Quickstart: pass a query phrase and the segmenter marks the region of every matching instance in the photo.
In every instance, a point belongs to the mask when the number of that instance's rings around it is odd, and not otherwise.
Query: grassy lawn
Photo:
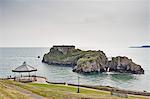
[[[123,99],[122,97],[112,96],[111,97],[110,92],[103,91],[99,91],[91,89],[84,88],[80,88],[80,93],[77,93],[77,87],[71,86],[60,85],[52,84],[41,84],[31,83],[25,84],[12,81],[4,80],[5,81],[0,81],[2,83],[12,84],[13,85],[18,86],[26,90],[28,90],[32,92],[45,97],[49,99]],[[20,98],[16,98],[19,96],[17,95],[22,96],[18,94],[20,93],[16,91],[15,91],[17,94],[12,93],[14,92],[8,91],[3,88],[3,91],[1,92],[2,87],[0,90],[1,96],[6,97],[4,96],[9,97],[11,98],[9,99],[26,99],[26,97],[25,96]],[[130,96],[127,98],[132,99],[147,99],[147,98],[136,96]],[[14,96],[13,97],[13,98],[10,97]],[[4,91],[6,92],[3,92]]]
[[[0,99],[29,99],[26,95],[22,94],[18,91],[12,88],[10,88],[4,84],[0,82]]]
[[[48,93],[44,95],[47,96],[49,96],[55,98],[59,98],[59,96],[60,94],[60,97],[64,97],[64,99],[68,98],[69,99],[70,97],[73,98],[101,98],[99,97],[103,98],[110,97],[110,93],[108,92],[98,91],[90,90],[89,88],[89,90],[81,88],[80,89],[80,93],[77,93],[77,88],[73,86],[66,86],[62,85],[48,84],[50,85],[44,84],[36,84],[33,83],[29,84],[29,85],[40,90],[41,91]],[[111,99],[115,99],[119,97],[117,97],[111,97]],[[52,95],[51,92],[54,92]]]

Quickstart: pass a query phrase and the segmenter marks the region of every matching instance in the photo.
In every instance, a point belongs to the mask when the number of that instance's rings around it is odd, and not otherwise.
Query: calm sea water
[[[49,81],[64,82],[73,83],[77,83],[77,77],[80,76],[80,82],[81,84],[92,85],[107,85],[124,89],[137,90],[141,91],[145,90],[150,92],[150,49],[138,48],[124,48],[120,49],[115,48],[109,49],[103,49],[103,50],[106,54],[108,57],[120,55],[125,56],[129,56],[127,57],[132,58],[133,61],[141,65],[144,69],[145,70],[145,74],[144,75],[124,74],[120,74],[112,73],[108,74],[106,73],[89,75],[85,75],[72,72],[72,67],[48,65],[41,62],[43,54],[49,52],[49,48],[0,48],[0,77],[6,77],[10,75],[14,76],[14,72],[13,74],[11,70],[14,69],[19,66],[25,61],[30,65],[31,65],[38,69],[37,74],[37,75],[47,77]],[[37,56],[41,56],[41,58],[37,58]]]

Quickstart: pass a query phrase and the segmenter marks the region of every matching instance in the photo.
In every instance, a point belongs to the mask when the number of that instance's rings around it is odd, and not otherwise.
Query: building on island
[[[75,46],[73,45],[54,45],[53,47],[54,49],[59,51],[63,53],[64,54],[66,54],[70,51],[75,49]]]

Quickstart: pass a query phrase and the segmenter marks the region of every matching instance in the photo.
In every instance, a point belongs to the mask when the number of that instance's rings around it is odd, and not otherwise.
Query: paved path
[[[46,82],[46,78],[38,76],[36,78],[36,81],[31,82],[33,83],[37,83],[44,84],[49,84]],[[29,77],[22,77],[19,79],[24,79],[28,80],[29,78]],[[30,77],[31,80],[32,78],[32,80],[35,79],[35,77]],[[12,77],[10,80],[14,80]],[[18,80],[18,82],[19,82],[19,81]]]
[[[47,79],[40,77],[35,78],[38,80],[32,83],[34,83],[47,84],[48,84],[46,81],[46,80]]]

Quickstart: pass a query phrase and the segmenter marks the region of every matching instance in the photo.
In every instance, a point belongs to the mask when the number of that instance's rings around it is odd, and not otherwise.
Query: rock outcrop
[[[142,69],[140,65],[135,64],[132,60],[127,58],[128,57],[123,56],[125,57],[118,56],[117,57],[113,57],[111,61],[109,61],[107,67],[110,68],[110,71],[120,72],[123,73],[127,73],[140,74],[144,74],[144,70]]]
[[[117,57],[113,57],[109,62],[104,52],[99,50],[100,51],[90,51],[92,50],[87,51],[83,51],[79,49],[75,49],[75,46],[66,46],[62,45],[64,46],[53,46],[50,50],[50,52],[44,55],[42,62],[52,65],[58,65],[73,66],[73,72],[81,73],[85,73],[102,72],[111,72],[109,71],[124,73],[142,74],[144,74],[144,70],[142,69],[140,65],[135,64],[132,60],[127,58],[128,57],[123,57],[119,56]]]
[[[105,54],[101,51],[87,51],[85,55],[77,61],[77,65],[75,66],[73,70],[74,72],[83,73],[100,72],[105,72],[106,70],[106,68],[105,68],[108,61],[108,60]]]
[[[73,46],[53,46],[50,50],[50,52],[44,55],[42,62],[52,65],[60,65],[71,66],[75,66],[77,63],[78,59],[82,57],[84,55],[84,51],[78,50],[80,49],[75,49],[75,47]]]

